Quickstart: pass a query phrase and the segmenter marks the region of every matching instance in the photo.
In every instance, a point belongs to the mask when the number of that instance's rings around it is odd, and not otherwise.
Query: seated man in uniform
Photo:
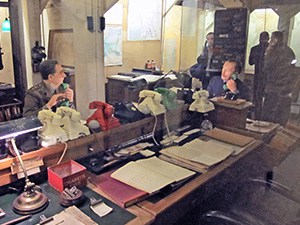
[[[67,101],[69,107],[73,107],[73,98],[74,94],[72,89],[67,85],[62,85],[63,81],[66,76],[63,69],[62,65],[55,60],[45,60],[40,64],[39,69],[43,79],[41,83],[34,86],[27,90],[26,93],[23,111],[23,116],[37,115],[40,110],[45,109],[52,109],[54,112],[62,100]]]
[[[224,96],[229,94],[238,98],[249,100],[250,98],[250,91],[247,85],[240,80],[237,76],[240,72],[241,68],[238,62],[234,60],[227,60],[224,64],[222,68],[222,71],[221,76],[216,76],[211,79],[207,88],[209,95],[210,98],[215,97]]]

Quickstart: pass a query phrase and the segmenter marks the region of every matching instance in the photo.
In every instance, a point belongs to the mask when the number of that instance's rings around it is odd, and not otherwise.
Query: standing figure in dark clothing
[[[268,32],[265,31],[260,33],[259,44],[251,48],[249,59],[249,64],[255,66],[255,72],[253,80],[252,101],[254,103],[255,107],[255,119],[261,119],[261,113],[262,103],[264,88],[263,84],[265,84],[265,83],[262,71],[265,52],[268,46],[269,36]]]
[[[207,70],[211,69],[210,64],[211,66],[211,62],[213,55],[213,48],[214,34],[213,32],[209,32],[206,36],[206,40],[205,45],[201,54],[197,59],[197,63],[190,68],[190,72],[192,76],[193,77],[199,79],[202,83],[202,89],[206,89],[208,85],[212,75],[211,72],[207,71]]]
[[[262,119],[266,121],[274,122],[283,125],[288,121],[291,104],[291,94],[296,76],[294,74],[295,55],[292,49],[286,45],[283,41],[283,33],[279,31],[276,31],[272,33],[270,42],[265,54],[263,70],[264,76],[266,77],[264,99],[262,111]]]

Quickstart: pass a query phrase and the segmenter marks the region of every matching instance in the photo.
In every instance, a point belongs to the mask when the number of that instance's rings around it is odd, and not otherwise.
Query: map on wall
[[[122,65],[122,30],[123,4],[117,3],[104,14],[104,15],[106,19],[106,27],[104,31],[104,65],[107,66],[111,66]]]
[[[122,26],[120,25],[107,25],[104,31],[104,65],[107,66],[118,65],[122,65]]]
[[[128,41],[155,40],[161,40],[161,24],[162,0],[129,0],[128,5]]]

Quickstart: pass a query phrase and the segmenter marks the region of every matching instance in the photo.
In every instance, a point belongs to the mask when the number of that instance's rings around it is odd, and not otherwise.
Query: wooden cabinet
[[[148,85],[143,86],[139,87],[132,87],[130,86],[130,82],[121,80],[112,79],[108,78],[108,82],[106,86],[106,102],[110,104],[112,104],[120,102],[126,102],[124,101],[131,102],[137,102],[139,99],[139,93],[141,90],[148,89]]]

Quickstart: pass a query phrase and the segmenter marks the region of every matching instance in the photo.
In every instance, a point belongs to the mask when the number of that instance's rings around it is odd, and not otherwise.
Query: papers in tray
[[[199,139],[196,139],[182,146],[175,146],[167,148],[161,151],[161,153],[170,156],[176,157],[176,159],[183,159],[186,161],[197,163],[204,165],[208,167],[220,162],[225,159],[233,153],[233,149],[229,147],[225,146],[221,144],[210,142],[206,142]]]
[[[247,124],[246,122],[246,129],[252,131],[260,133],[268,133],[272,132],[277,129],[280,125],[278,124],[273,123],[269,122],[261,121],[251,121],[249,119]]]
[[[228,143],[223,142],[215,139],[211,139],[207,141],[210,142],[220,144],[225,146],[233,150],[233,154],[231,155],[237,155],[242,152],[242,151],[246,149],[251,145],[253,144],[254,140],[245,146],[242,147]]]
[[[162,160],[156,157],[151,157],[153,158],[144,159],[133,162],[128,163],[111,174],[111,177],[131,186],[138,189],[146,192],[152,194],[158,191],[164,187],[170,184],[182,181],[189,178],[195,174],[195,172],[186,169],[172,164]]]
[[[242,147],[247,145],[255,140],[254,138],[234,133],[224,130],[218,128],[214,128],[214,129],[207,131],[203,134],[205,135],[212,138],[228,143]]]

